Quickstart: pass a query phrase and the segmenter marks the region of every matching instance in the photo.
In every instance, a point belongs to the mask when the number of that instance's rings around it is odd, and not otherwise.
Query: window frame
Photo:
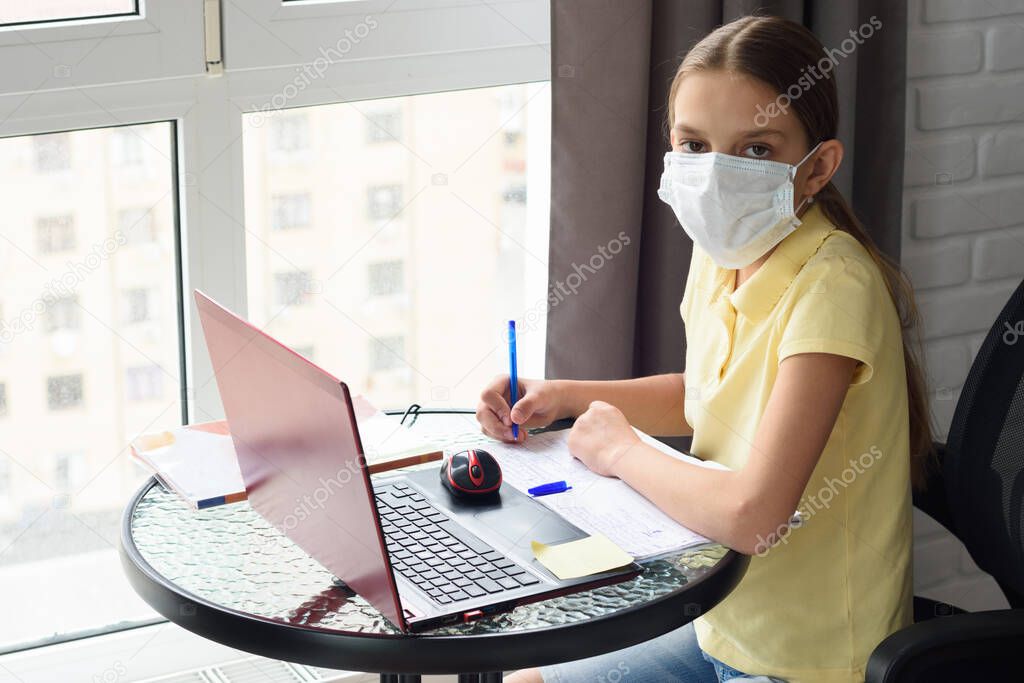
[[[67,17],[59,17],[47,19],[32,19],[14,22],[6,22],[0,23],[0,27],[13,27],[22,28],[40,26],[48,24],[59,24],[71,22],[85,22],[115,19],[132,18],[140,16],[142,11],[141,0],[130,0],[133,7],[132,11],[94,14],[74,15]]]
[[[19,69],[0,69],[0,92],[27,95],[40,90],[60,88],[76,90],[101,84],[204,75],[205,69],[203,18],[203,3],[160,0],[138,0],[138,14],[44,21],[0,26],[0,57],[5,63],[18,64]]]
[[[260,112],[270,116],[285,94],[285,109],[402,96],[551,80],[548,0],[345,0],[281,5],[280,0],[254,0],[246,4],[247,18],[235,2],[221,1],[225,60],[222,75],[206,74],[203,3],[174,0],[139,0],[140,14],[0,27],[0,58],[24,67],[0,72],[0,138],[169,121],[173,141],[171,162],[175,201],[174,230],[182,416],[184,422],[204,421],[223,414],[191,291],[198,288],[244,316],[247,312],[242,135],[244,114]],[[314,61],[313,51],[289,56],[244,47],[245,31],[265,32],[270,27],[309,37],[301,42],[311,50],[331,36],[328,19],[353,26],[370,14],[378,16],[379,26],[353,57],[334,64],[306,87],[291,89],[298,64]],[[102,625],[92,635],[128,629],[131,625]],[[54,74],[54,67],[78,59],[69,74]],[[412,31],[429,35],[410,52]],[[78,632],[57,635],[49,643],[84,637]],[[438,32],[422,32],[422,25],[445,26]]]

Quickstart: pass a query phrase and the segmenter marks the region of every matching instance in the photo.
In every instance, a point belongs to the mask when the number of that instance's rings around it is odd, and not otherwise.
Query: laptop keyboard
[[[437,509],[421,494],[406,484],[400,482],[374,487],[378,509],[393,569],[417,586],[435,601],[442,605],[539,583],[539,579],[485,543]]]

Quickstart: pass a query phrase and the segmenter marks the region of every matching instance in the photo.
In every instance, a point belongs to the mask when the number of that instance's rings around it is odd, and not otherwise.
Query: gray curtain
[[[678,314],[692,247],[670,211],[656,196],[667,139],[665,120],[668,87],[681,58],[692,44],[718,25],[752,12],[777,14],[809,26],[826,46],[835,46],[874,14],[885,26],[837,68],[841,102],[840,138],[848,150],[836,182],[882,250],[898,261],[901,233],[906,42],[906,4],[897,0],[779,0],[771,3],[740,0],[552,0],[552,180],[549,276],[554,293],[548,311],[547,377],[556,378],[616,379],[683,370],[685,346],[683,326]]]

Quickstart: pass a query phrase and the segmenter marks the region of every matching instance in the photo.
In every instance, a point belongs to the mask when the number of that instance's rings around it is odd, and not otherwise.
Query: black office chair
[[[914,505],[935,519],[961,540],[978,566],[996,580],[1013,609],[968,613],[953,606],[914,596],[915,624],[886,638],[872,653],[866,671],[866,683],[900,683],[991,680],[1024,681],[1024,439],[1024,285],[1022,281],[1001,312],[977,354],[957,405],[946,444],[936,444],[940,465],[929,477],[927,491],[914,495]]]

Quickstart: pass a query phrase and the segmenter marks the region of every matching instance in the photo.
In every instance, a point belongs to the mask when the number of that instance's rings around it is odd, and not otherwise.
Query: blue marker
[[[573,487],[567,485],[565,481],[558,481],[537,486],[528,489],[529,494],[536,497],[541,496],[564,492],[572,488]]]
[[[510,409],[518,400],[517,358],[516,351],[516,337],[515,320],[510,320],[508,324],[508,338],[510,373]],[[512,431],[514,439],[518,440],[519,432],[518,424],[513,423],[512,427]]]

